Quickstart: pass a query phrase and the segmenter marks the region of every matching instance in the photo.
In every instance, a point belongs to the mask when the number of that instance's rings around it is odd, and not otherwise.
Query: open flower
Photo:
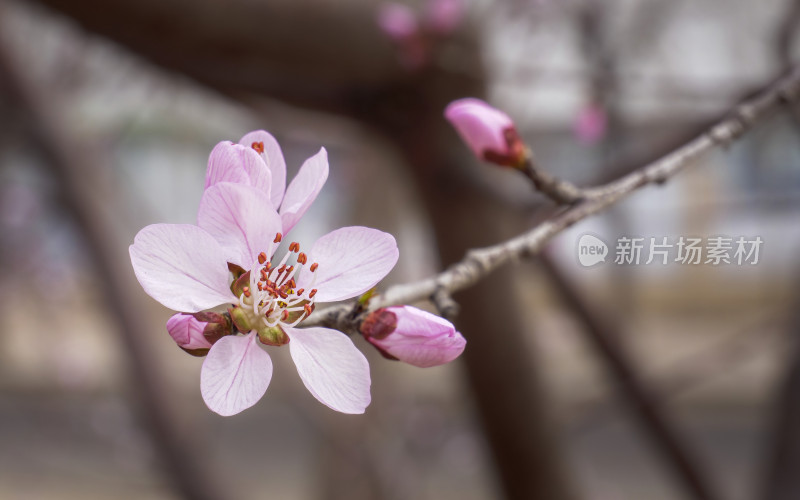
[[[229,182],[250,185],[267,194],[274,208],[280,212],[283,234],[287,234],[296,224],[314,201],[326,181],[328,174],[327,152],[324,148],[304,162],[297,174],[290,184],[286,187],[286,164],[280,146],[274,137],[266,131],[260,130],[246,133],[237,144],[227,141],[220,142],[211,152],[207,168],[205,188],[221,182]]]
[[[493,107],[481,100],[473,98],[465,98],[451,102],[445,110],[445,116],[455,128],[464,141],[479,159],[499,165],[520,168],[524,165],[527,154],[526,148],[520,137],[512,120],[506,113]]]
[[[394,306],[380,309],[371,313],[362,324],[360,329],[365,339],[375,346],[386,358],[399,360],[418,367],[431,367],[448,363],[456,358],[464,351],[466,340],[449,321],[430,313],[411,306]]]
[[[200,204],[197,225],[175,224],[156,224],[145,227],[137,235],[129,250],[134,270],[141,285],[150,296],[171,309],[194,313],[226,304],[239,334],[223,336],[211,346],[201,371],[201,393],[209,408],[222,415],[233,415],[255,404],[265,393],[272,376],[272,361],[259,344],[276,345],[289,344],[290,353],[305,386],[319,401],[335,410],[346,413],[363,413],[370,400],[370,376],[367,361],[344,333],[327,328],[315,327],[302,329],[297,327],[314,309],[315,303],[342,300],[360,295],[378,283],[395,265],[399,254],[394,238],[385,232],[363,227],[345,227],[321,236],[306,253],[294,242],[283,257],[275,257],[282,235],[284,219],[265,190],[245,183],[215,182],[205,191]]]

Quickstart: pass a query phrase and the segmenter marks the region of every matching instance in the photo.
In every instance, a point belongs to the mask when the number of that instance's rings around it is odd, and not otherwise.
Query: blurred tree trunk
[[[450,42],[451,48],[436,55],[450,57],[445,67],[459,67],[465,72],[460,76],[434,66],[418,74],[406,73],[397,63],[392,43],[377,29],[373,2],[283,2],[164,0],[39,0],[64,13],[90,31],[106,36],[154,63],[247,102],[248,96],[266,96],[314,109],[339,113],[360,119],[381,129],[408,159],[432,219],[443,263],[447,264],[461,258],[468,248],[492,243],[522,229],[521,216],[490,197],[478,185],[469,183],[467,169],[460,169],[452,154],[466,152],[442,117],[445,104],[454,98],[483,94],[485,84],[480,77],[480,51],[473,31],[462,31]],[[513,499],[565,500],[570,497],[545,412],[539,377],[524,337],[531,334],[513,297],[513,270],[506,268],[457,297],[463,307],[458,323],[469,342],[464,359],[475,402],[507,496]]]
[[[515,298],[515,271],[505,266],[476,286],[459,293],[455,297],[461,307],[455,323],[469,341],[463,357],[467,378],[484,431],[495,460],[506,497],[510,499],[564,500],[574,498],[565,476],[554,429],[548,418],[547,404],[531,343],[526,341],[533,333],[525,321],[520,301]],[[384,100],[384,106],[396,106],[397,110],[385,114],[393,120],[380,122],[380,127],[404,155],[410,165],[433,225],[443,266],[461,259],[468,249],[492,244],[521,232],[530,220],[529,214],[513,209],[480,185],[474,172],[475,162],[442,115],[443,108],[455,97],[482,95],[485,91],[481,82],[429,73],[421,76],[419,88],[428,90],[426,94],[395,96]]]

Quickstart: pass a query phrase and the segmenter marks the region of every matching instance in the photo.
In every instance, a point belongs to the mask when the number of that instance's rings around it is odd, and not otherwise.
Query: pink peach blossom
[[[394,306],[377,310],[369,315],[362,325],[361,329],[363,336],[386,356],[419,367],[430,367],[445,364],[457,358],[464,350],[466,341],[450,322],[431,313],[409,306]]]
[[[280,146],[273,136],[265,131],[260,130],[246,133],[237,144],[227,141],[220,142],[211,152],[208,164],[205,187],[208,188],[220,182],[230,182],[252,186],[266,193],[275,209],[280,213],[283,233],[287,234],[294,227],[316,198],[326,181],[329,171],[327,153],[324,148],[304,162],[297,174],[290,184],[286,187],[286,164]]]
[[[394,238],[387,233],[364,227],[343,227],[319,238],[306,254],[295,242],[281,259],[274,258],[287,221],[299,216],[291,197],[292,185],[281,198],[284,205],[290,200],[290,208],[279,214],[274,201],[276,191],[258,183],[218,181],[249,170],[214,167],[212,179],[201,200],[197,225],[177,224],[156,224],[145,227],[139,232],[130,248],[131,260],[137,279],[150,296],[171,309],[194,313],[226,304],[235,312],[234,321],[243,335],[224,336],[212,345],[201,370],[201,393],[209,408],[222,415],[233,415],[255,404],[265,393],[272,377],[272,362],[259,343],[274,345],[288,342],[291,356],[306,387],[323,404],[343,413],[363,413],[370,400],[370,375],[367,361],[344,333],[320,327],[302,329],[296,327],[313,309],[316,301],[342,300],[362,294],[377,284],[395,265],[399,254]],[[249,272],[232,285],[229,265]],[[302,188],[296,191],[308,194],[316,184],[315,180],[301,178]],[[230,155],[245,159],[251,155],[240,148],[226,147]],[[270,167],[272,181],[280,177],[272,163]],[[324,148],[314,161],[325,161]],[[308,196],[298,195],[296,199],[306,200]]]

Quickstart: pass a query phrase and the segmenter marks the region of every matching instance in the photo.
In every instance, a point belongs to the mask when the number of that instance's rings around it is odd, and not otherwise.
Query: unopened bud
[[[202,321],[207,323],[203,331],[203,335],[208,342],[212,345],[224,336],[232,334],[232,321],[229,313],[222,314],[214,312],[200,312],[193,315],[195,319]]]
[[[360,330],[367,340],[374,339],[380,340],[384,339],[390,334],[394,332],[397,327],[398,321],[397,315],[388,309],[384,308],[373,312],[367,316],[361,325]]]
[[[167,331],[179,347],[188,353],[197,356],[202,356],[206,355],[212,344],[203,335],[204,330],[209,323],[197,320],[193,315],[188,314],[178,313],[169,318],[166,324]]]
[[[451,102],[447,107],[444,114],[455,128],[464,141],[479,159],[498,165],[522,169],[527,161],[528,151],[521,139],[511,118],[504,112],[491,106],[485,102],[474,98],[466,98]]]
[[[418,367],[429,367],[448,363],[460,355],[464,350],[466,341],[449,321],[427,312],[410,306],[395,306],[377,310],[367,316],[360,329],[366,340],[373,344],[386,358],[399,360]]]

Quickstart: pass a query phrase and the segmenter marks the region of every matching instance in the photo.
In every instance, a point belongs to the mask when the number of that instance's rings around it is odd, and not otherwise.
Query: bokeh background
[[[156,222],[193,223],[202,191],[207,157],[214,144],[260,128],[270,131],[282,144],[291,176],[322,145],[330,151],[331,175],[320,197],[294,233],[306,243],[341,225],[369,225],[395,234],[401,251],[400,263],[382,286],[424,278],[462,257],[467,249],[494,243],[530,228],[555,210],[515,172],[477,163],[441,115],[448,101],[476,95],[509,112],[543,168],[583,186],[611,180],[678,147],[787,69],[800,53],[800,3],[795,0],[612,0],[422,1],[405,4],[418,24],[402,38],[386,31],[386,4],[369,1],[279,0],[43,0],[0,3],[0,499],[541,499],[545,500],[800,499],[800,376],[797,250],[800,246],[800,111],[787,105],[737,142],[704,157],[701,164],[660,187],[651,187],[554,239],[542,258],[512,264],[463,294],[457,324],[469,341],[463,358],[449,365],[423,370],[384,360],[362,339],[354,339],[371,360],[373,402],[364,416],[337,415],[307,394],[285,349],[271,349],[277,371],[263,401],[238,416],[223,419],[205,408],[199,392],[200,359],[183,354],[163,330],[170,312],[141,292],[130,267],[126,249],[141,226]],[[591,232],[613,247],[619,237],[759,237],[764,241],[757,265],[618,265],[611,261],[586,269],[577,262],[577,238]]]

